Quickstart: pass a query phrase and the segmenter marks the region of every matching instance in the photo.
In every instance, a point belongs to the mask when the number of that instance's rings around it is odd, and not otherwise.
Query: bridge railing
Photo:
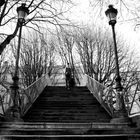
[[[113,106],[113,100],[111,90],[106,90],[106,87],[102,84],[97,81],[93,78],[89,76],[86,74],[85,73],[86,79],[86,85],[90,91],[93,95],[103,107],[112,117],[113,113],[113,109],[114,111]]]
[[[22,117],[24,114],[25,114],[35,101],[42,92],[47,85],[49,86],[52,85],[52,82],[48,75],[49,74],[45,74],[44,76],[38,79],[38,80],[33,83],[28,87],[22,91],[20,95],[21,105],[20,104],[21,112]]]
[[[23,116],[28,110],[32,105],[34,102],[42,92],[47,85],[49,86],[53,84],[52,81],[55,81],[52,79],[54,79],[52,75],[51,79],[48,75],[49,74],[46,74],[33,83],[28,87],[25,89],[19,89],[19,104],[21,116]],[[7,93],[7,91],[0,96],[0,114],[4,116],[7,109],[13,104],[10,92],[10,89]]]
[[[6,91],[1,91],[0,94],[0,115],[3,116],[4,116],[6,111],[10,106],[11,104],[10,99],[11,95],[10,97],[10,91],[8,90],[4,90]]]
[[[99,102],[110,115],[113,116],[114,112],[116,109],[117,108],[116,103],[116,90],[112,87],[105,87],[105,86],[89,76],[85,74],[86,78],[86,84],[91,93],[94,95]],[[139,88],[140,86],[140,82],[137,82],[131,86],[130,87],[127,91],[123,91],[124,99],[125,106],[129,117],[139,116],[140,114],[140,92]]]
[[[127,96],[126,102],[126,106],[128,109],[128,113],[129,117],[139,116],[140,114],[140,91],[139,86],[140,88],[140,82],[139,81],[137,82],[131,87],[130,91]]]
[[[116,95],[115,90],[111,87],[105,87],[105,86],[89,76],[85,74],[85,76],[83,76],[83,81],[82,86],[85,86],[85,83],[92,94],[93,94],[100,103],[111,116],[113,115],[115,108],[115,100]],[[20,101],[21,115],[24,115],[34,102],[43,90],[47,85],[56,85],[54,84],[58,81],[53,79],[55,79],[55,75],[50,78],[47,74],[40,78],[32,84],[27,88],[23,90],[19,91]],[[128,112],[128,115],[131,117],[135,116],[140,115],[140,92],[138,86],[140,86],[140,85],[138,81],[134,86],[132,86],[128,93],[124,95],[125,104]],[[11,97],[10,92],[4,91],[5,92],[0,95],[0,115],[4,115],[6,111],[11,105]]]

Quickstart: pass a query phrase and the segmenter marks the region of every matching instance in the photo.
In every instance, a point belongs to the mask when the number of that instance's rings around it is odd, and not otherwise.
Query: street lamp
[[[13,83],[11,87],[11,98],[13,102],[12,106],[8,109],[7,114],[7,119],[10,119],[11,121],[16,120],[20,120],[20,115],[19,100],[19,74],[18,70],[19,72],[19,61],[20,51],[21,35],[22,31],[22,27],[25,22],[25,19],[26,17],[29,13],[29,11],[27,7],[24,7],[27,5],[24,3],[19,7],[17,8],[18,18],[19,33],[18,42],[17,53],[15,66],[15,70],[14,75],[12,79],[13,79]]]
[[[113,26],[112,27],[113,38],[114,44],[114,52],[115,56],[116,72],[116,80],[115,78],[116,84],[116,94],[117,92],[116,99],[116,108],[114,116],[115,118],[112,119],[112,122],[127,122],[129,121],[127,111],[126,112],[123,96],[123,88],[121,84],[121,78],[119,70],[119,65],[118,58],[117,45],[116,41],[115,28],[117,13],[118,13],[117,9],[113,8],[113,5],[109,5],[108,9],[105,12],[106,15],[109,21],[109,25]]]

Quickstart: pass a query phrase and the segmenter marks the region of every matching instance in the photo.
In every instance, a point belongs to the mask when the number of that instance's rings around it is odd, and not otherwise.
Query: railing
[[[87,86],[90,91],[96,98],[99,102],[110,115],[112,116],[116,107],[115,105],[116,99],[116,95],[115,90],[111,87],[105,87],[105,86],[89,76],[85,74],[81,80],[80,82],[82,82],[82,86],[88,85]],[[40,95],[44,88],[48,85],[54,85],[56,84],[52,82],[57,82],[55,75],[50,78],[47,74],[45,75],[36,81],[27,88],[21,91],[19,91],[20,95],[20,101],[21,115],[23,116],[32,105],[39,95]],[[124,94],[124,99],[125,103],[128,113],[129,117],[140,115],[140,91],[138,91],[139,82],[134,85],[131,88],[127,94]],[[0,96],[0,115],[4,115],[7,109],[8,109],[12,102],[11,101],[10,92],[4,91]],[[83,78],[83,83],[82,81]]]
[[[19,91],[19,95],[20,99],[19,103],[20,103],[21,116],[23,116],[28,110],[32,105],[34,102],[42,92],[44,88],[48,85],[48,86],[52,85],[52,79],[54,78],[50,79],[48,75],[49,74],[46,74],[33,83],[28,87],[26,89],[22,90]],[[6,111],[12,104],[10,90],[8,93],[7,91],[1,95],[0,98],[0,114],[4,116]]]
[[[136,84],[132,86],[129,93],[128,92],[128,97],[126,103],[126,105],[128,109],[128,113],[129,117],[139,116],[140,114],[140,96],[139,85],[140,87],[139,82],[136,83]]]
[[[3,102],[2,96],[0,94],[0,105],[1,109],[0,110],[1,110],[0,114],[2,115],[6,114],[5,113]]]
[[[113,108],[112,103],[113,101],[112,94],[109,93],[111,92],[107,92],[110,90],[106,90],[105,86],[100,83],[94,79],[89,76],[85,74],[87,83],[86,85],[90,91],[98,101],[109,114],[111,117],[113,114]]]
[[[86,78],[87,84],[86,84],[91,93],[94,95],[99,102],[110,115],[113,116],[114,112],[116,109],[117,108],[116,103],[116,92],[114,88],[112,87],[106,87],[94,79],[89,76],[85,74]],[[137,82],[137,83],[130,87],[131,88],[127,90],[126,93],[123,90],[124,100],[125,106],[129,117],[132,117],[140,115],[140,92],[138,87],[140,86],[139,82]]]
[[[21,106],[20,110],[21,108],[21,116],[23,116],[25,114],[35,101],[42,92],[47,85],[51,85],[52,83],[47,73],[45,76],[44,74],[44,76],[40,78],[29,86],[29,87],[22,91],[20,95],[21,104],[20,108]]]
[[[4,90],[6,91],[1,91],[0,94],[0,114],[4,116],[6,111],[9,107],[11,103],[10,100],[10,94],[9,90]]]

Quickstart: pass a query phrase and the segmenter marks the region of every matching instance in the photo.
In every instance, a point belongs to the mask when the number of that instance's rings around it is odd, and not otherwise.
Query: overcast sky
[[[94,21],[95,23],[100,24],[101,22],[101,26],[109,26],[108,23],[107,19],[104,12],[108,8],[106,4],[105,8],[104,6],[101,12],[101,16],[94,13],[97,13],[95,12],[99,10],[100,10],[98,6],[96,9],[97,10],[93,9],[89,3],[89,0],[76,0],[77,4],[77,5],[72,11],[72,19],[82,22],[86,24],[90,24]],[[137,30],[134,30],[135,26],[134,22],[122,22],[122,20],[120,16],[122,13],[121,14],[118,7],[119,6],[114,4],[116,4],[115,2],[111,3],[113,1],[111,0],[111,2],[108,1],[108,5],[111,4],[113,4],[115,9],[116,7],[118,10],[118,14],[116,27],[116,31],[122,34],[127,41],[131,44],[131,49],[136,51],[137,53],[137,57],[140,57],[140,28],[137,28]],[[129,14],[129,17],[124,11],[123,15],[125,19],[131,18]],[[110,30],[111,32],[111,28],[110,26]]]
[[[113,4],[115,8],[117,8],[118,10],[118,21],[115,27],[116,27],[116,31],[122,34],[127,41],[131,43],[131,49],[134,50],[132,49],[136,50],[138,57],[140,57],[140,28],[138,28],[135,32],[134,29],[134,24],[130,22],[122,22],[122,20],[120,18],[120,12],[118,6],[114,1],[116,0],[109,0],[108,1],[108,2],[103,8],[102,6],[102,10],[100,10],[100,7],[96,7],[94,10],[93,7],[89,4],[89,0],[74,0],[74,2],[78,5],[71,9],[71,14],[70,14],[67,16],[72,18],[70,19],[72,19],[79,22],[83,22],[85,24],[90,24],[91,26],[93,25],[92,22],[96,23],[97,25],[101,24],[101,26],[105,26],[110,28],[110,33],[112,33],[111,28],[112,27],[109,27],[107,19],[104,12],[107,10],[109,4]],[[101,13],[101,15],[97,14],[96,15],[96,11],[101,11]],[[125,17],[123,18],[130,18],[130,16],[128,16],[123,13]],[[13,27],[11,30],[12,31],[8,30],[7,31],[8,32],[12,33],[13,31]],[[1,28],[1,30],[6,31],[7,27],[4,29],[5,28]],[[94,2],[94,1],[95,0],[91,1]],[[113,1],[113,3],[111,2]]]

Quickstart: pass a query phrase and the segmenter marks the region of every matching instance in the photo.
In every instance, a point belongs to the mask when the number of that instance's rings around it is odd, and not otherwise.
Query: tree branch
[[[5,40],[0,44],[0,55],[1,55],[3,51],[10,42],[16,35],[18,31],[19,27],[18,21],[14,32],[13,33],[13,34],[7,36]]]

